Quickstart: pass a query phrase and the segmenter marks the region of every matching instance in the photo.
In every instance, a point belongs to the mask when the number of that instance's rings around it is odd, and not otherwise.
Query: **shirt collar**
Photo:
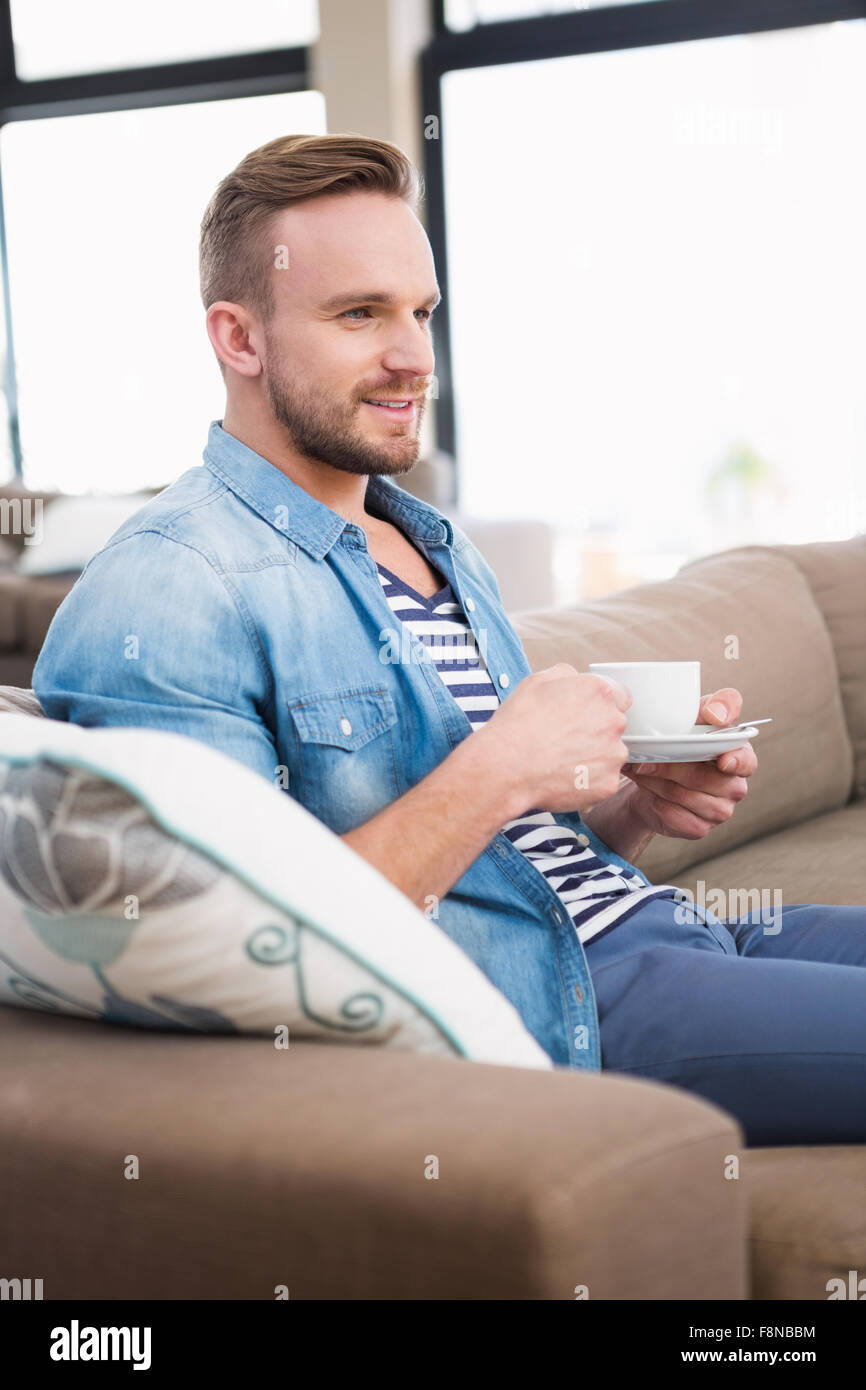
[[[221,419],[210,422],[207,444],[203,453],[204,464],[232,491],[273,527],[318,560],[324,557],[350,522],[312,496],[268,461],[223,429]],[[453,544],[453,531],[450,523],[436,508],[404,491],[389,478],[375,475],[368,479],[367,501],[388,520],[415,539]]]

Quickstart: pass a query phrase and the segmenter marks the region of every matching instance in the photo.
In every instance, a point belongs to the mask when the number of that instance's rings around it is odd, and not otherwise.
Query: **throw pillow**
[[[90,729],[20,713],[0,716],[0,1002],[139,1027],[263,1034],[362,1043],[508,1065],[549,1068],[553,1065],[511,1004],[462,950],[387,880],[286,793],[220,752],[182,735],[142,729]]]

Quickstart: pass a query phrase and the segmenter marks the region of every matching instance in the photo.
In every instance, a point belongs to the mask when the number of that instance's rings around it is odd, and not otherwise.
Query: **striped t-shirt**
[[[589,838],[557,823],[549,811],[533,810],[503,825],[502,832],[549,881],[563,902],[583,944],[610,930],[650,899],[675,896],[678,891],[673,885],[647,886],[639,875],[601,861],[592,850]],[[380,563],[377,567],[384,594],[394,615],[423,643],[445,685],[475,730],[485,723],[500,705],[499,697],[485,665],[469,623],[449,583],[427,599]]]

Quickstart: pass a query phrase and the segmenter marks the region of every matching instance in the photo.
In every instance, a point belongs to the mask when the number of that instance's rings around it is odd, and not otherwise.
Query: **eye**
[[[354,315],[365,315],[370,316],[369,310],[364,306],[341,312],[340,316],[356,322],[364,320],[358,318],[353,318]],[[416,316],[420,314],[422,322],[428,322],[432,317],[433,311],[426,309],[419,309],[415,311]]]

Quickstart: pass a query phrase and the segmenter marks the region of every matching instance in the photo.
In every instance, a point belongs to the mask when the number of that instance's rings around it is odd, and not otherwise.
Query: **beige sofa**
[[[45,1298],[271,1299],[278,1284],[296,1298],[543,1299],[827,1299],[827,1280],[866,1270],[866,1146],[746,1149],[734,1117],[676,1087],[612,1074],[544,1073],[322,1044],[297,1044],[286,1061],[258,1039],[158,1035],[0,1008],[0,1275],[44,1279]],[[702,842],[656,841],[640,862],[651,878],[707,890],[781,890],[785,900],[866,903],[866,536],[842,543],[736,550],[695,562],[671,579],[567,610],[524,613],[515,620],[534,668],[564,659],[584,669],[590,659],[701,658],[705,689],[737,685],[751,717],[774,716],[755,744],[761,764],[734,818]],[[124,1156],[141,1155],[141,1179],[123,1180]],[[439,1179],[424,1179],[430,1154],[439,1158]]]

